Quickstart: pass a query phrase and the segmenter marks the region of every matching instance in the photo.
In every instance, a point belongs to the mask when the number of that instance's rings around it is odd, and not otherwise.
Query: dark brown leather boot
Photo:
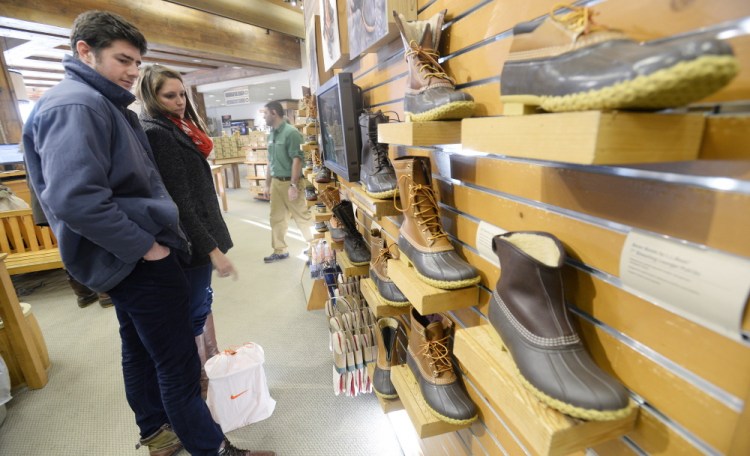
[[[431,286],[443,289],[455,289],[477,284],[481,280],[477,270],[458,255],[442,227],[439,216],[437,199],[432,186],[430,159],[425,157],[404,157],[394,160],[394,166],[398,180],[401,210],[404,214],[404,220],[400,228],[398,244],[400,251],[414,267],[419,278]]]
[[[490,303],[489,320],[499,334],[518,368],[522,382],[532,393],[549,406],[574,417],[590,420],[609,420],[622,418],[631,412],[627,390],[595,364],[583,345],[570,319],[565,305],[561,269],[565,261],[565,252],[560,241],[550,234],[541,232],[510,232],[493,237],[493,249],[499,258],[502,270]]]
[[[447,10],[442,10],[427,20],[409,21],[394,11],[395,22],[399,29],[404,46],[409,73],[404,101],[405,116],[407,121],[420,122],[463,118],[472,116],[475,108],[475,103],[471,95],[456,90],[453,79],[447,75],[438,62],[439,56],[438,48],[444,19]]]
[[[411,327],[407,352],[407,364],[416,379],[428,408],[440,420],[454,424],[465,424],[474,421],[477,417],[476,407],[469,397],[454,370],[451,342],[453,323],[448,317],[439,313],[422,316],[412,307],[411,314]]]
[[[391,306],[398,307],[408,306],[410,304],[408,300],[401,291],[390,278],[388,274],[387,260],[393,258],[390,249],[385,246],[385,241],[378,230],[372,230],[375,232],[371,234],[371,260],[369,272],[369,276],[375,284],[381,299]]]
[[[379,397],[387,399],[394,399],[399,396],[390,378],[391,367],[401,364],[396,347],[398,336],[399,327],[398,320],[390,317],[385,317],[378,320],[375,332],[376,340],[378,349],[375,368],[372,381],[373,389]]]
[[[182,445],[178,437],[172,430],[170,424],[164,424],[162,427],[150,436],[140,440],[136,447],[137,450],[142,446],[148,446],[150,456],[171,456],[177,453],[182,449]]]
[[[357,229],[353,207],[351,201],[347,200],[343,200],[337,206],[333,208],[333,213],[342,224],[345,232],[344,245],[344,250],[352,264],[356,266],[362,266],[368,264],[371,258],[369,249],[362,235]]]
[[[392,198],[397,192],[397,185],[395,172],[388,156],[388,144],[378,143],[378,124],[387,123],[389,118],[380,111],[375,113],[365,112],[360,115],[359,120],[362,141],[360,178],[365,192],[373,198],[384,199]]]
[[[74,292],[77,297],[77,303],[80,308],[84,308],[96,301],[98,297],[97,293],[84,285],[75,280],[66,270],[66,275],[68,283],[71,288]]]

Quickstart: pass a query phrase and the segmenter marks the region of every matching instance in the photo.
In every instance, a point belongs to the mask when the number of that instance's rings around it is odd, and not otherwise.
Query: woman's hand
[[[217,248],[216,248],[208,254],[214,267],[217,272],[218,276],[223,278],[231,276],[233,280],[237,280],[238,276],[237,272],[234,267],[231,261]]]

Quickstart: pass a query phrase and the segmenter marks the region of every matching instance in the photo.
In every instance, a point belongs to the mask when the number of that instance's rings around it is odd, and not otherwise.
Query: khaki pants
[[[312,231],[313,223],[311,213],[307,207],[303,189],[298,190],[299,195],[295,201],[289,201],[288,192],[291,183],[288,181],[283,181],[276,179],[272,179],[270,194],[270,222],[272,230],[272,246],[275,253],[287,253],[287,245],[285,239],[288,227],[288,221],[289,217],[293,218],[304,238],[308,243],[312,241]]]

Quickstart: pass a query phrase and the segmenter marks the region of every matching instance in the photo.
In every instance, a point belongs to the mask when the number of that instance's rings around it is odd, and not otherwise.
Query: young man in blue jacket
[[[39,100],[24,127],[23,138],[30,181],[58,241],[63,262],[74,278],[95,291],[109,293],[115,305],[122,342],[122,361],[126,395],[141,433],[141,444],[149,446],[151,456],[167,456],[177,453],[183,445],[192,455],[266,455],[274,453],[239,450],[228,442],[200,396],[200,364],[192,332],[188,301],[188,289],[178,256],[189,252],[189,244],[179,227],[177,207],[168,194],[157,170],[148,141],[135,114],[126,108],[135,98],[130,92],[137,79],[142,56],[147,50],[147,43],[140,31],[121,17],[107,12],[89,11],[75,19],[71,33],[72,56],[66,56],[63,61],[67,77]]]

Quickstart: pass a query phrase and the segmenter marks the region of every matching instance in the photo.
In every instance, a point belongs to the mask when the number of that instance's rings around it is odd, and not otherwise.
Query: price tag
[[[508,232],[507,231],[486,222],[482,221],[479,224],[476,235],[475,243],[477,250],[481,257],[498,267],[500,267],[499,259],[497,257],[492,248],[492,239],[497,235]]]

